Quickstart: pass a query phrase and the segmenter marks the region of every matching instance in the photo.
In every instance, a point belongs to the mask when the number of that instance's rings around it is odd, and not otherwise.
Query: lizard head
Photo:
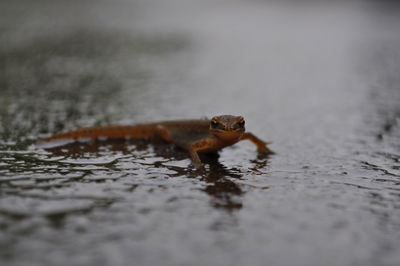
[[[210,124],[210,133],[216,137],[224,141],[235,142],[239,140],[245,131],[245,122],[243,117],[239,116],[225,115],[220,116],[216,116],[211,119]]]

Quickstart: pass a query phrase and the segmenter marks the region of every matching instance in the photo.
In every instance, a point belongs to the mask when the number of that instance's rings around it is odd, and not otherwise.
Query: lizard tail
[[[97,139],[101,138],[110,139],[148,139],[152,138],[154,129],[156,128],[156,125],[150,124],[145,125],[124,126],[120,125],[101,126],[82,128],[71,131],[60,133],[41,139],[40,142],[47,142],[57,140],[64,140],[91,139]]]

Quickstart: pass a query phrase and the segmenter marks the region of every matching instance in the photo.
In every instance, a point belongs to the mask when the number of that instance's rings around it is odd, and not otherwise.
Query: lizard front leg
[[[270,150],[267,146],[269,144],[271,144],[271,142],[265,142],[258,138],[256,136],[249,132],[245,132],[240,139],[240,141],[245,140],[249,140],[254,143],[257,147],[257,151],[260,153],[270,154],[274,154],[274,152]]]
[[[198,169],[202,167],[202,163],[199,157],[198,152],[204,150],[211,149],[215,148],[216,144],[214,140],[210,138],[205,138],[207,139],[200,140],[192,143],[188,146],[188,150],[190,154],[192,161],[193,166]]]

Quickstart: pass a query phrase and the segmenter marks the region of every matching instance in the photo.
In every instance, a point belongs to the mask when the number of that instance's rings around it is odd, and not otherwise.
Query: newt
[[[82,128],[71,131],[56,134],[42,139],[42,143],[56,140],[69,139],[75,140],[84,139],[139,139],[153,141],[160,140],[166,143],[171,143],[188,151],[192,160],[193,167],[202,168],[202,163],[199,157],[198,153],[216,152],[226,147],[243,140],[249,140],[255,144],[259,153],[268,154],[275,153],[266,146],[272,142],[265,142],[249,132],[245,132],[245,121],[242,116],[222,115],[216,116],[211,119],[165,121],[160,122],[132,125],[120,125],[98,126]]]

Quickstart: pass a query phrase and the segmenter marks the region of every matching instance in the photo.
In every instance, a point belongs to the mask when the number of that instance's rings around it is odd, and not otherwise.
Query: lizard
[[[257,137],[253,134],[245,131],[245,121],[242,116],[224,115],[215,116],[210,120],[206,119],[166,121],[151,123],[131,125],[118,125],[98,126],[82,128],[57,134],[41,139],[41,142],[46,142],[65,139],[69,140],[90,139],[139,139],[153,141],[160,140],[166,143],[171,143],[188,151],[191,157],[192,163],[195,168],[202,168],[202,163],[198,153],[216,152],[226,147],[243,140],[248,140],[255,144],[259,153],[264,154],[275,154],[266,146],[272,142],[265,142]]]

